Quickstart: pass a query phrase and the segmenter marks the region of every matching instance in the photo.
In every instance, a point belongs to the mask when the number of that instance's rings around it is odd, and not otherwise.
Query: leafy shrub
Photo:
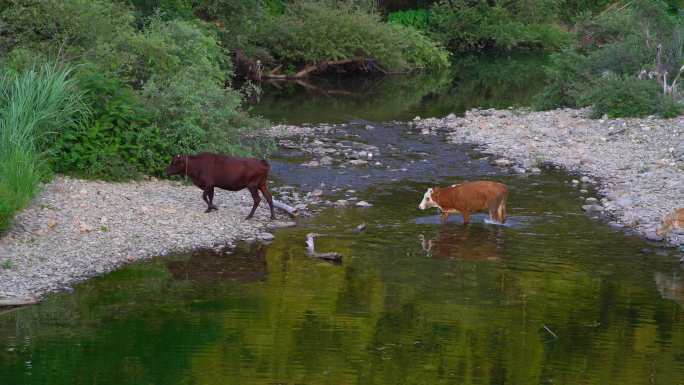
[[[0,80],[0,231],[5,229],[9,226],[13,213],[26,206],[37,191],[39,182],[45,179],[49,172],[45,159],[47,150],[61,130],[66,130],[74,126],[87,115],[87,110],[81,99],[81,95],[70,76],[70,70],[58,68],[52,64],[19,73],[4,73]]]
[[[136,18],[126,2],[116,3],[104,0],[17,0],[16,5],[3,11],[0,16],[15,34],[15,39],[4,44],[12,49],[5,62],[19,69],[26,66],[32,52],[45,52],[46,57],[55,57],[77,64],[80,84],[88,93],[88,101],[94,113],[91,119],[67,130],[59,137],[52,160],[56,170],[91,177],[110,179],[123,179],[144,173],[159,174],[173,154],[211,149],[239,154],[262,153],[269,148],[270,141],[250,139],[264,126],[260,120],[249,118],[242,109],[240,94],[228,86],[232,67],[227,53],[218,42],[214,30],[200,20],[168,19],[168,14],[156,13],[136,24]],[[171,7],[184,7],[185,2],[171,0],[160,2],[136,0],[140,12],[146,12],[144,7],[160,4]]]
[[[516,15],[516,7],[510,9],[499,3],[491,5],[485,0],[472,1],[462,0],[448,1],[444,0],[434,4],[431,9],[431,16],[429,25],[430,35],[452,51],[480,51],[488,49],[496,49],[509,50],[516,48],[546,48],[557,49],[567,41],[567,34],[554,24],[538,18],[527,19],[521,15]]]
[[[609,75],[599,79],[596,84],[589,89],[582,97],[584,104],[592,105],[592,117],[598,118],[606,114],[609,118],[626,117],[640,117],[657,114],[660,110],[661,97],[659,88],[655,82],[613,75]]]
[[[151,114],[143,108],[141,101],[131,88],[101,74],[89,74],[81,77],[79,84],[87,93],[86,100],[93,112],[92,119],[63,131],[56,141],[53,152],[53,167],[56,172],[71,173],[88,177],[119,180],[129,178],[144,172],[159,172],[168,160],[160,131],[150,126]]]
[[[537,96],[534,104],[536,109],[541,110],[548,110],[561,107],[577,107],[581,106],[578,100],[591,78],[587,68],[587,58],[571,50],[567,50],[550,56],[550,64],[545,67],[547,83],[542,92]]]
[[[331,60],[343,60],[363,57],[376,59],[380,64],[393,71],[403,71],[421,68],[443,68],[448,66],[448,58],[446,52],[416,30],[396,25],[391,25],[381,22],[378,16],[347,6],[330,7],[322,3],[303,2],[291,6],[284,15],[263,23],[257,39],[262,47],[266,48],[278,62],[286,66],[290,64],[296,67],[305,63],[313,63]]]
[[[561,20],[569,23],[576,22],[577,16],[586,13],[599,13],[609,6],[615,4],[615,0],[561,0],[558,6],[558,15]]]
[[[49,57],[61,57],[73,61],[95,63],[102,70],[115,71],[125,71],[135,57],[136,39],[140,37],[133,26],[135,19],[129,8],[124,5],[104,0],[15,0],[12,5],[0,13],[0,18],[6,28],[6,33],[0,35],[1,46],[7,47],[7,51],[11,51],[15,46],[44,53]]]
[[[655,80],[638,80],[637,75],[642,71],[655,71],[656,46],[662,46],[661,64],[671,75],[678,72],[682,58],[682,33],[684,23],[669,13],[667,5],[661,1],[636,0],[623,7],[615,7],[596,16],[586,13],[577,18],[578,37],[575,49],[568,49],[556,55],[548,67],[548,84],[538,98],[537,108],[547,109],[565,106],[574,107],[593,104],[595,116],[639,116],[655,114],[670,116],[679,112],[679,103],[663,96]]]
[[[430,14],[429,10],[425,9],[414,9],[410,10],[406,10],[393,12],[388,15],[387,19],[389,23],[397,24],[409,27],[412,27],[422,31],[427,31]]]
[[[669,96],[663,96],[660,101],[658,110],[658,114],[663,118],[674,118],[680,115],[684,112],[684,107],[680,102]]]

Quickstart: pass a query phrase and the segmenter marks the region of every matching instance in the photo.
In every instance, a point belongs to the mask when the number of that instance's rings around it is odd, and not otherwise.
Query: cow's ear
[[[430,194],[434,193],[433,192],[433,188],[428,188],[428,191],[426,191]]]

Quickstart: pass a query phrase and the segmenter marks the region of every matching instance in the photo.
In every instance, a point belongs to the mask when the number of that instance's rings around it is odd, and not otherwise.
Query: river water
[[[273,244],[243,244],[232,254],[206,251],[156,258],[78,285],[73,292],[49,296],[44,303],[0,315],[0,384],[534,384],[684,384],[684,273],[673,253],[614,229],[581,213],[581,193],[567,182],[573,177],[548,169],[540,175],[517,175],[491,165],[489,159],[472,147],[447,144],[440,135],[424,136],[404,124],[371,122],[365,113],[326,138],[342,146],[363,143],[377,146],[382,167],[302,167],[302,154],[296,150],[281,151],[272,161],[276,182],[306,191],[323,186],[327,199],[356,198],[373,203],[373,208],[322,208],[316,216],[301,219],[297,227],[278,230]],[[467,228],[454,215],[448,224],[440,226],[436,211],[420,211],[417,206],[426,187],[477,178],[499,180],[510,186],[509,219],[505,226],[489,224],[478,214]],[[344,255],[340,265],[306,257],[303,240],[308,232],[318,232],[317,251],[337,251]],[[355,229],[361,222],[367,226],[363,232]]]

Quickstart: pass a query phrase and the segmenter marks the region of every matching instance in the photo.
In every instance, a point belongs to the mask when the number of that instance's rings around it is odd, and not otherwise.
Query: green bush
[[[663,118],[674,118],[680,115],[684,112],[684,107],[680,102],[669,96],[663,96],[660,101],[658,110],[658,114]]]
[[[408,27],[412,27],[422,31],[427,31],[430,15],[430,11],[426,9],[414,9],[410,10],[406,10],[393,12],[388,15],[387,19],[389,23],[402,25]]]
[[[578,99],[591,79],[591,76],[588,70],[585,57],[571,50],[567,50],[562,52],[551,55],[549,65],[545,66],[545,71],[547,80],[547,84],[542,91],[535,99],[534,105],[537,110],[548,110],[561,107],[581,107]]]
[[[541,17],[524,16],[529,12],[523,12],[515,6],[515,1],[508,7],[501,3],[491,5],[485,0],[470,1],[466,0],[445,0],[434,4],[431,9],[429,26],[430,36],[452,51],[481,51],[489,49],[508,50],[519,48],[535,48],[556,49],[562,46],[568,39],[568,34],[550,20],[546,20],[547,16]]]
[[[139,12],[153,15],[137,20],[127,2],[114,3],[104,0],[17,0],[14,6],[1,12],[2,20],[15,35],[14,40],[6,39],[4,44],[11,49],[4,61],[9,67],[20,70],[28,65],[34,52],[44,52],[44,57],[53,57],[76,64],[80,85],[88,94],[88,102],[94,114],[91,119],[67,130],[58,139],[52,161],[56,171],[106,179],[123,179],[144,173],[159,174],[173,154],[194,152],[207,149],[240,154],[261,154],[270,148],[269,140],[254,140],[264,125],[261,120],[250,118],[241,108],[241,95],[229,86],[232,69],[228,54],[217,41],[216,35],[208,24],[193,18],[169,19],[169,14],[155,13],[156,4],[183,9],[185,2],[170,0],[163,2],[135,1]]]
[[[670,98],[663,97],[655,80],[638,80],[637,75],[642,71],[655,71],[656,46],[662,46],[661,66],[670,74],[677,74],[682,61],[682,33],[684,26],[682,20],[669,13],[667,4],[658,0],[636,0],[622,7],[614,7],[610,10],[594,16],[586,12],[577,18],[577,40],[574,48],[565,50],[554,56],[548,68],[548,84],[537,99],[536,107],[540,109],[593,105],[594,116],[638,116],[658,114],[662,116],[671,116],[679,113],[679,104]]]
[[[606,115],[610,118],[625,117],[641,117],[660,113],[661,96],[659,88],[655,82],[647,80],[640,80],[633,77],[624,77],[616,75],[608,75],[601,78],[582,95],[583,104],[592,105],[592,117],[599,118]]]
[[[256,39],[263,48],[270,52],[277,62],[286,66],[298,67],[306,63],[359,58],[374,58],[383,66],[392,71],[406,71],[416,69],[428,69],[445,68],[449,65],[447,53],[419,32],[413,29],[381,22],[378,16],[365,12],[353,7],[340,5],[334,8],[322,3],[303,2],[289,7],[284,15],[263,23]]]
[[[98,74],[88,74],[79,78],[79,85],[87,94],[86,101],[93,112],[91,119],[62,132],[55,142],[52,159],[53,169],[61,173],[72,173],[86,177],[119,180],[129,178],[145,172],[159,172],[168,161],[168,153],[165,149],[163,138],[159,130],[151,126],[151,113],[144,109],[140,99],[131,88],[114,79]]]
[[[49,175],[49,168],[46,162],[47,152],[54,140],[61,132],[75,126],[87,116],[87,109],[81,100],[81,95],[70,75],[70,70],[59,68],[53,65],[44,66],[19,73],[4,73],[0,79],[0,230],[6,229],[9,225],[14,212],[26,206],[37,192],[39,183]]]

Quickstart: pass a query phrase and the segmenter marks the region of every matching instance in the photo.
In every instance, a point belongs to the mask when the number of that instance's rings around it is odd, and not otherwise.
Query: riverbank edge
[[[581,207],[587,214],[606,220],[613,227],[631,230],[650,241],[659,242],[664,241],[669,247],[684,244],[684,233],[673,232],[662,238],[655,233],[664,215],[684,205],[684,117],[669,119],[644,118],[638,119],[589,119],[589,109],[566,109],[538,112],[525,109],[489,110],[472,109],[460,118],[452,114],[444,118],[415,118],[412,124],[425,135],[444,133],[452,143],[477,145],[480,153],[493,155],[493,162],[502,167],[509,167],[520,174],[541,172],[541,168],[551,166],[578,176],[573,185],[581,190],[590,186],[598,192],[598,197],[587,196]]]
[[[201,191],[195,187],[172,181],[153,179],[122,183],[114,183],[58,176],[44,185],[40,194],[16,216],[12,228],[0,237],[0,302],[34,303],[53,293],[71,290],[73,285],[114,271],[126,265],[159,256],[177,254],[199,249],[230,250],[240,241],[270,242],[274,237],[273,230],[296,224],[282,212],[277,213],[277,221],[270,221],[268,206],[263,199],[253,219],[244,220],[252,205],[251,194],[246,190],[235,193],[218,190],[215,201],[221,209],[210,213],[204,213],[205,206],[200,197]]]

